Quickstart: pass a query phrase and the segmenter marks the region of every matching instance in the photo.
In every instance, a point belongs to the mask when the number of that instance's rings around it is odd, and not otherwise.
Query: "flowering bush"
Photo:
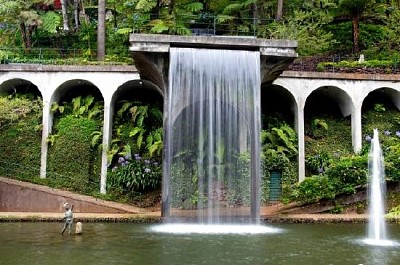
[[[144,159],[138,154],[134,154],[133,157],[129,154],[118,158],[118,163],[113,167],[111,171],[108,175],[107,182],[109,189],[117,189],[120,193],[125,194],[132,194],[136,192],[142,192],[155,189],[161,186],[162,173],[161,166],[157,161],[153,161],[149,159]]]

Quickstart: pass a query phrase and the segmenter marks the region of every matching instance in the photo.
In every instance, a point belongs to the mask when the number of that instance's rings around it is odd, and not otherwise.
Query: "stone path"
[[[367,215],[363,214],[287,214],[272,214],[273,211],[267,208],[262,208],[262,213],[269,213],[267,214],[262,214],[261,218],[264,222],[271,223],[327,223],[348,222],[353,223],[366,222],[368,217]],[[92,213],[74,213],[74,221],[91,222],[161,222],[162,220],[160,211],[146,211],[144,210],[136,214],[131,213],[127,214],[114,214]],[[63,211],[59,213],[31,212],[0,212],[0,222],[15,221],[36,221],[61,222],[64,215]]]

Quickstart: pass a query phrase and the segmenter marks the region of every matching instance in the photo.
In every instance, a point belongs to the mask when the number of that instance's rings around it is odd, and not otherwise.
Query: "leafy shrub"
[[[399,144],[389,146],[386,150],[384,159],[385,163],[385,171],[386,179],[389,180],[396,181],[400,181],[400,143],[397,143]]]
[[[162,178],[162,171],[159,162],[147,159],[143,159],[139,154],[134,154],[133,159],[130,153],[124,157],[118,157],[118,165],[114,166],[111,171],[109,171],[107,179],[107,185],[110,189],[126,195],[134,195],[138,193],[156,189],[160,187]]]
[[[76,117],[72,115],[68,115],[63,117],[56,123],[55,132],[58,137],[54,144],[50,146],[48,160],[48,177],[52,179],[57,183],[59,187],[64,187],[76,191],[86,193],[98,189],[100,172],[100,150],[92,148],[91,144],[92,132],[100,129],[100,122],[95,120],[84,117]]]
[[[331,199],[335,198],[335,188],[332,184],[332,181],[328,177],[323,175],[319,176],[314,176],[308,177],[303,181],[297,185],[297,187],[292,195],[294,199],[306,203],[311,203],[316,202],[322,199]]]
[[[355,192],[355,186],[366,184],[367,180],[368,168],[368,160],[367,156],[351,156],[342,158],[336,163],[332,164],[330,168],[327,170],[326,175],[329,179],[334,187],[337,194],[340,193],[350,194]]]
[[[31,100],[28,95],[24,96],[17,95],[17,97],[0,97],[0,151],[0,173],[1,175],[30,181],[34,176],[39,176],[40,172],[41,136],[40,125],[42,121],[42,103],[41,99]]]

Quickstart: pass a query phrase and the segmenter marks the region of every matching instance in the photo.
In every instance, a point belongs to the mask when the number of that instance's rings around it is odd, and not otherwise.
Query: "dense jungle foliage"
[[[399,36],[400,0],[320,0],[316,1],[284,0],[197,1],[185,0],[170,1],[150,0],[98,0],[26,0],[0,0],[0,59],[5,60],[30,61],[47,59],[52,63],[84,63],[94,58],[98,49],[106,51],[105,61],[129,62],[128,46],[130,33],[144,33],[190,35],[231,35],[254,36],[262,38],[285,39],[293,39],[298,41],[298,51],[301,56],[332,54],[356,54],[363,53],[368,60],[372,59],[387,60],[399,59]],[[104,44],[98,35],[105,34]],[[67,58],[80,58],[68,62]],[[40,48],[40,52],[33,52],[35,48]],[[61,58],[65,60],[61,62],[55,60]]]

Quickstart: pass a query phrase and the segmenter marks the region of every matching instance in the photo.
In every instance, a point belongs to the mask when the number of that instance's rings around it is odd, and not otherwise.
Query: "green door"
[[[270,175],[269,196],[269,201],[280,201],[281,197],[281,172],[279,171],[271,171]]]

